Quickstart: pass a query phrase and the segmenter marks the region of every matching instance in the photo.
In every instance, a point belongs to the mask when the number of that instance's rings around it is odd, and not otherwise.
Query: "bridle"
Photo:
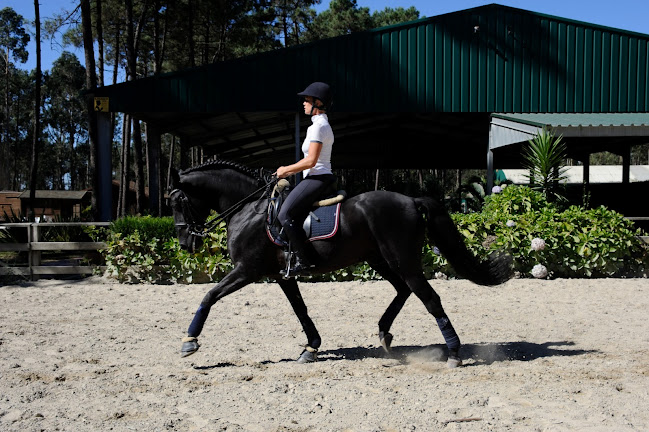
[[[273,176],[269,181],[229,208],[223,212],[216,218],[208,222],[201,223],[196,221],[195,212],[187,195],[180,189],[174,189],[169,193],[168,198],[170,203],[174,194],[178,194],[179,199],[184,222],[174,224],[179,228],[187,228],[188,233],[193,236],[204,238],[220,224],[224,220],[241,209],[242,206],[258,193],[265,189],[267,191],[259,197],[260,199],[266,195],[271,185],[277,182],[277,178]]]

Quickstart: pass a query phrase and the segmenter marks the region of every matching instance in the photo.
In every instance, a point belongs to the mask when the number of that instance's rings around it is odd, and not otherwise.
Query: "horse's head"
[[[171,183],[169,194],[169,205],[172,210],[177,236],[178,236],[181,248],[193,253],[201,247],[203,241],[205,221],[210,210],[202,208],[199,201],[188,193],[183,188],[187,189],[180,179],[180,175],[177,170],[172,169]]]
[[[214,222],[220,219],[228,221],[231,216],[241,210],[246,203],[256,200],[268,183],[259,178],[258,174],[246,167],[229,161],[215,159],[185,170],[180,173],[176,169],[171,170],[169,197],[169,205],[172,210],[178,237],[182,248],[193,252],[199,248],[206,233],[214,227]],[[220,217],[205,224],[211,210],[215,210]]]

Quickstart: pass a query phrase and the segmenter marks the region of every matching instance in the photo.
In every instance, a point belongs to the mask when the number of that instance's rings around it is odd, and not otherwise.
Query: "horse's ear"
[[[179,186],[180,182],[179,172],[176,169],[172,167],[170,171],[171,173],[170,182],[170,186],[173,190]]]

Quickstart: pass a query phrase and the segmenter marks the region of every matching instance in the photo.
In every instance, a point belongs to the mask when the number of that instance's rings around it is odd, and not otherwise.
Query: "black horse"
[[[379,336],[384,349],[389,352],[392,336],[389,332],[391,325],[411,293],[415,294],[436,319],[448,348],[448,366],[460,366],[460,340],[442,306],[440,298],[427,281],[422,270],[422,250],[427,234],[459,275],[481,285],[497,285],[511,278],[511,258],[504,254],[493,254],[488,260],[480,261],[466,248],[463,239],[444,207],[432,198],[413,198],[393,192],[373,191],[352,197],[341,204],[339,230],[332,238],[313,242],[311,250],[316,259],[312,273],[324,273],[365,261],[396,289],[396,295],[379,321]],[[193,251],[199,241],[211,208],[221,214],[226,214],[228,249],[234,267],[203,299],[183,340],[182,357],[192,354],[199,349],[198,338],[212,306],[222,298],[265,277],[276,279],[288,299],[306,334],[308,344],[297,361],[304,362],[315,361],[321,338],[309,315],[295,279],[282,279],[279,273],[286,265],[284,250],[269,240],[265,227],[267,215],[266,182],[250,169],[228,161],[212,161],[179,173],[174,170],[169,198],[181,247]]]

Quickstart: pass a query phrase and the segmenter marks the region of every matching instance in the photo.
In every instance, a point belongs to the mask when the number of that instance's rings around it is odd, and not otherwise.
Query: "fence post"
[[[28,261],[29,263],[30,279],[33,281],[38,280],[38,276],[34,274],[33,267],[41,265],[41,250],[34,250],[33,245],[34,243],[38,243],[40,240],[40,227],[38,223],[31,223],[28,227],[28,237],[29,257]]]

